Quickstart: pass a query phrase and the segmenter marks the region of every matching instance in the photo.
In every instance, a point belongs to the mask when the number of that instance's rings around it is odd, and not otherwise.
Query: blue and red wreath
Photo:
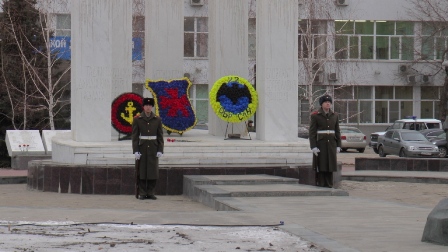
[[[134,93],[124,93],[115,98],[112,103],[111,114],[111,118],[112,126],[119,132],[125,134],[132,134],[132,124],[134,117],[140,113],[143,109],[142,103],[143,97],[138,94]]]
[[[162,126],[169,131],[181,134],[186,131],[191,129],[197,124],[197,119],[189,98],[189,87],[192,85],[188,78],[182,78],[168,81],[162,80],[153,81],[149,80],[146,81],[146,88],[151,91],[155,101],[156,114],[162,118]]]

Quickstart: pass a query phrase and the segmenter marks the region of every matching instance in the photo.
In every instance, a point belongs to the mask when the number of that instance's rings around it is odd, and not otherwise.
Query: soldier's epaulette
[[[140,117],[140,113],[137,113],[134,117],[134,119]]]
[[[314,113],[313,111],[311,115],[315,115],[318,114],[318,111],[314,111]]]

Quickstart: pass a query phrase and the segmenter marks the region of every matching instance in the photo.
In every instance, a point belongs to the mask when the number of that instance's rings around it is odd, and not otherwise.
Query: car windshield
[[[438,136],[437,135],[437,139],[446,139],[446,133],[443,133]]]
[[[403,141],[427,141],[427,140],[421,133],[417,132],[402,132],[401,134]]]
[[[361,131],[357,129],[353,128],[341,128],[341,133],[361,133]]]

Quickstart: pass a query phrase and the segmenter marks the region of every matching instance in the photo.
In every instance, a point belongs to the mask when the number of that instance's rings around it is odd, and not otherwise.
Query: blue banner
[[[71,60],[71,37],[65,36],[55,36],[57,37],[50,38],[50,49],[52,53],[55,53],[57,58],[60,59],[67,60]],[[143,59],[142,54],[143,42],[142,38],[133,38],[132,41],[132,61],[138,60],[142,60]]]
[[[57,59],[70,60],[71,58],[71,37],[63,36],[58,36],[56,37],[50,38],[50,50],[52,54],[56,54]]]

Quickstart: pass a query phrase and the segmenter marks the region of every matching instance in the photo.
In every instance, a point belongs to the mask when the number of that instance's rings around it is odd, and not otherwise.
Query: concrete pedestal
[[[446,246],[448,246],[448,198],[447,198],[440,201],[436,207],[432,210],[427,219],[422,238],[422,242],[427,242],[434,243]]]

